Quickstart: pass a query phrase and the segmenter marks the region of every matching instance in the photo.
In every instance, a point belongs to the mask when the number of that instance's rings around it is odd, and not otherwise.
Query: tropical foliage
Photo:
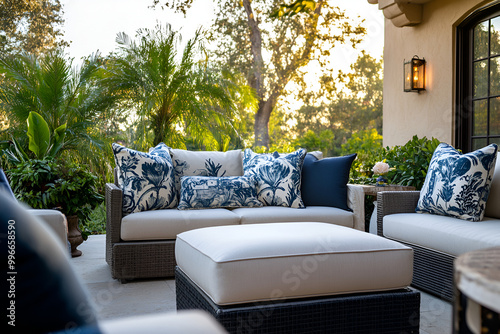
[[[100,66],[102,61],[97,53],[88,57],[80,67],[72,67],[72,61],[66,60],[62,53],[54,53],[38,57],[33,55],[5,56],[0,59],[0,73],[4,76],[5,80],[0,91],[0,104],[10,123],[7,132],[12,138],[18,138],[22,147],[26,147],[25,136],[29,122],[27,122],[30,112],[36,112],[40,117],[32,118],[32,122],[42,119],[46,122],[48,129],[44,125],[31,127],[35,132],[44,131],[38,134],[46,140],[48,131],[50,137],[58,143],[53,142],[49,154],[57,156],[66,151],[84,160],[94,153],[92,149],[96,147],[101,149],[106,139],[99,135],[99,121],[115,104],[116,98],[105,89],[99,82],[101,78],[101,71]],[[56,139],[64,133],[64,140]],[[28,131],[28,136],[32,136],[32,131]],[[37,156],[44,152],[35,152]]]
[[[164,27],[158,26],[155,30],[139,29],[135,41],[123,32],[117,35],[119,50],[109,63],[106,83],[120,99],[123,104],[136,110],[139,118],[138,129],[143,140],[138,146],[144,148],[164,142],[173,147],[183,147],[185,134],[200,140],[209,148],[220,141],[225,142],[235,133],[231,123],[236,111],[232,91],[236,91],[237,87],[220,73],[212,70],[207,62],[197,63],[195,58],[200,41],[199,33],[187,43],[178,62],[178,47],[181,36],[168,25]],[[227,138],[218,138],[222,132]]]

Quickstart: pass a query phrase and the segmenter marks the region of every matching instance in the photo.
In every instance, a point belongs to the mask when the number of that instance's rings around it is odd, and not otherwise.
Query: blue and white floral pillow
[[[162,143],[153,148],[147,153],[130,149],[113,142],[112,146],[116,164],[118,171],[118,183],[123,191],[123,211],[128,213],[169,208],[173,208],[178,204],[178,199],[174,181],[174,170],[168,147]]]
[[[257,191],[258,199],[267,206],[282,206],[296,208],[301,208],[305,207],[301,197],[301,173],[304,159],[307,152],[304,148],[289,154],[279,154],[276,152],[273,154],[258,154],[249,149],[244,150],[243,164],[244,176],[255,176],[257,181]]]
[[[493,144],[467,154],[461,154],[450,145],[441,143],[436,149],[431,160],[417,206],[416,212],[423,213],[429,213],[450,216],[471,221],[479,221],[483,219],[486,203],[489,193],[496,159],[497,145]]]
[[[260,207],[264,205],[257,199],[255,178],[242,176],[232,177],[216,177],[184,176],[181,180],[181,194],[178,209],[225,208],[252,207]]]

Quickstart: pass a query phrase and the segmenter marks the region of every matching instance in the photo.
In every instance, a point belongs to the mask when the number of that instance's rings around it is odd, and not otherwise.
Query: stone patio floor
[[[105,260],[105,235],[92,235],[82,244],[78,247],[84,254],[80,257],[71,259],[71,263],[87,288],[93,300],[100,319],[110,319],[138,315],[166,312],[176,312],[175,291],[175,280],[171,279],[145,280],[122,284],[111,277],[110,270]],[[452,305],[426,293],[421,293],[420,334],[444,334],[451,333],[452,323]]]

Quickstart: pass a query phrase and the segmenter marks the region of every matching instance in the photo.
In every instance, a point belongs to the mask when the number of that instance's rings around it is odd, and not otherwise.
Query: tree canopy
[[[57,47],[67,45],[67,43],[57,38],[63,35],[59,27],[64,21],[62,17],[62,8],[59,0],[4,0],[0,2],[0,53],[18,53],[22,51],[32,54],[39,54],[44,51],[57,49]]]
[[[244,0],[237,2],[230,0],[217,0],[215,21],[209,32],[211,40],[214,46],[213,51],[221,68],[237,71],[245,75],[249,85],[254,89],[258,102],[257,109],[255,113],[254,138],[256,146],[269,146],[269,123],[270,117],[277,104],[279,99],[286,96],[286,86],[293,81],[300,87],[305,86],[303,68],[312,61],[316,61],[322,68],[323,76],[320,83],[330,83],[327,77],[332,75],[329,66],[329,55],[336,44],[349,42],[354,45],[358,43],[366,29],[352,22],[341,9],[330,5],[327,1],[316,1],[314,10],[300,10],[294,15],[286,15],[279,17],[273,14],[283,3],[278,0]],[[192,5],[192,0],[174,0],[165,2],[163,6],[184,12]]]

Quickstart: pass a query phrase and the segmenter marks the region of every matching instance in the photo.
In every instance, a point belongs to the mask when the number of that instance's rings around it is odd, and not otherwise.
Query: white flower
[[[390,169],[389,164],[388,164],[384,162],[377,162],[374,166],[372,170],[374,174],[383,175],[389,172]]]

